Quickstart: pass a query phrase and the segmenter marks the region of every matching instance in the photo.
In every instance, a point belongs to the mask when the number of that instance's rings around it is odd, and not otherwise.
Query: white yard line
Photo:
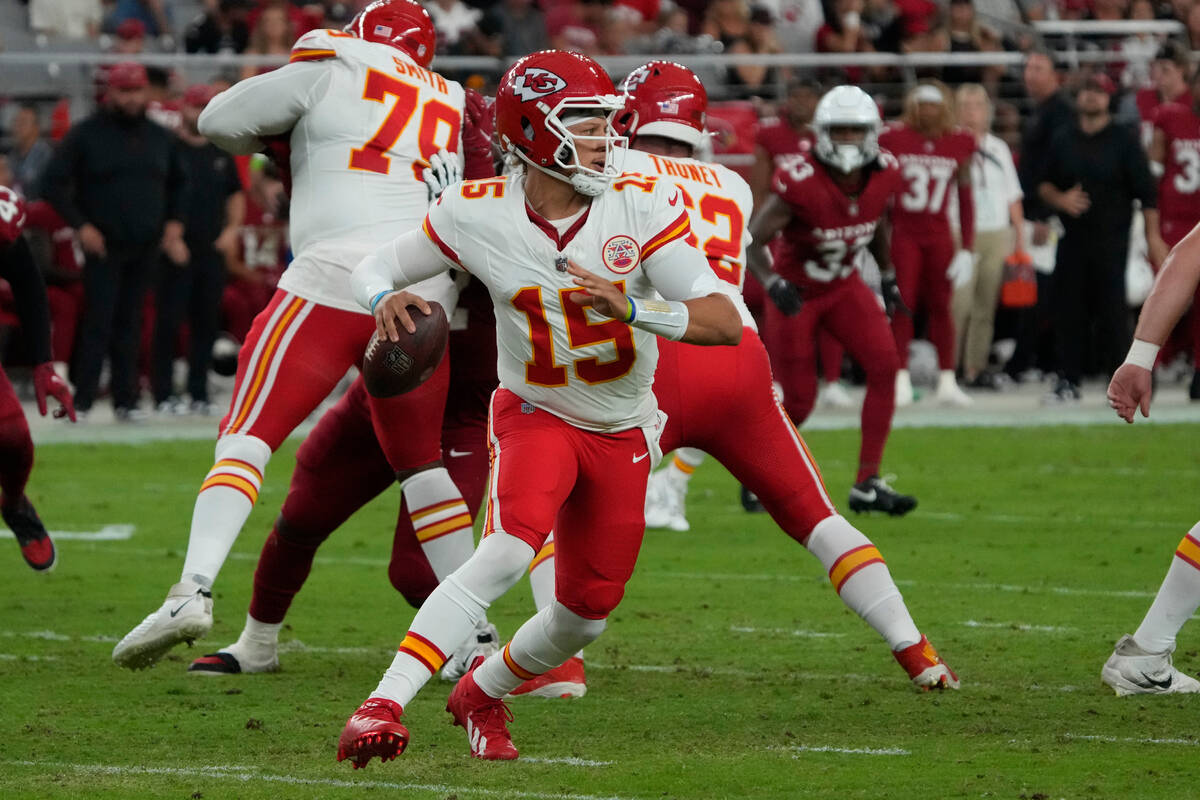
[[[1163,745],[1177,745],[1194,747],[1200,746],[1200,742],[1194,739],[1172,738],[1147,738],[1121,737],[1094,735],[1079,735],[1067,733],[1062,736],[1069,740],[1092,741],[1106,743]]]
[[[559,764],[573,766],[596,767],[610,766],[617,762],[607,761],[597,761],[573,757],[529,757],[523,756],[519,760],[524,763],[551,764]]]
[[[136,529],[134,525],[124,524],[111,524],[94,531],[48,531],[52,539],[65,541],[69,540],[82,541],[122,541],[132,539]],[[5,528],[0,528],[0,538],[15,538],[11,531]]]
[[[827,753],[857,755],[884,756],[906,756],[911,755],[911,751],[899,748],[868,748],[864,747],[858,748],[826,746],[790,745],[792,746],[772,746],[765,749],[772,751],[792,752],[794,758],[800,758],[800,753]]]
[[[151,767],[61,762],[7,760],[0,764],[33,768],[41,772],[48,770],[69,770],[91,775],[138,776],[168,776],[237,781],[245,783],[261,782],[301,786],[375,790],[425,791],[446,795],[527,798],[531,800],[635,800],[627,796],[540,792],[532,791],[487,789],[474,787],[371,780],[347,780],[324,778],[313,778],[265,773],[252,766],[224,765],[192,767]]]
[[[847,634],[835,632],[821,632],[798,629],[776,628],[764,628],[741,626],[731,626],[729,631],[740,633],[756,633],[776,635],[784,635],[803,638],[838,638]]]
[[[57,661],[60,659],[56,656],[24,655],[0,653],[0,660],[5,661]]]
[[[1026,632],[1051,633],[1057,634],[1078,632],[1078,628],[1067,626],[1037,625],[1018,622],[985,622],[973,620],[968,620],[961,623],[964,627],[1010,630]]]

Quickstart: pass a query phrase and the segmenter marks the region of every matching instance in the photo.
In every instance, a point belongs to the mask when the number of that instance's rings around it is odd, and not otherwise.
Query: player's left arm
[[[570,298],[578,304],[589,306],[599,313],[671,340],[700,345],[736,345],[741,339],[742,321],[733,303],[725,293],[703,254],[682,240],[677,240],[658,249],[643,265],[654,287],[667,301],[660,301],[629,297],[616,285],[572,262],[568,263],[568,271],[576,284],[587,291],[584,295],[573,293]]]
[[[1200,282],[1200,225],[1190,231],[1168,254],[1140,313],[1132,344],[1124,362],[1114,374],[1107,391],[1108,401],[1121,418],[1132,424],[1135,411],[1140,409],[1143,417],[1148,417],[1152,393],[1151,374],[1160,348],[1189,306]]]
[[[894,266],[891,259],[891,227],[890,212],[881,216],[872,239],[868,244],[868,250],[877,263],[880,273],[881,291],[887,316],[893,317],[897,311],[911,317],[911,312],[904,302],[898,287]]]
[[[263,138],[289,132],[308,108],[328,90],[332,77],[332,67],[326,62],[292,62],[274,71],[241,81],[212,99],[201,114],[198,123],[200,133],[228,152],[239,156],[254,153],[264,148]]]

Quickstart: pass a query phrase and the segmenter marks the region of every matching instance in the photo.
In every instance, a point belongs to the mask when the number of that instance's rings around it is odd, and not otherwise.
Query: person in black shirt
[[[160,249],[175,263],[187,263],[188,257],[181,214],[187,189],[183,165],[176,140],[170,132],[145,118],[147,77],[145,67],[133,62],[121,62],[110,68],[103,107],[70,129],[43,174],[43,196],[76,231],[87,257],[83,275],[85,302],[72,372],[78,410],[87,414],[95,401],[103,359],[108,350],[112,366],[112,400],[117,419],[131,422],[143,414],[137,408],[137,369],[142,303]]]
[[[219,0],[215,5],[209,4],[206,12],[197,17],[187,28],[184,35],[185,50],[189,53],[241,53],[246,50],[250,37],[250,29],[247,21],[249,12],[253,4],[250,0]]]
[[[188,178],[189,190],[182,210],[189,261],[178,265],[167,258],[161,259],[159,280],[156,289],[157,309],[151,370],[151,383],[156,407],[160,412],[179,414],[190,410],[173,391],[173,364],[180,324],[187,318],[189,329],[187,392],[191,398],[190,412],[209,415],[214,409],[209,401],[207,375],[218,330],[221,299],[225,281],[225,254],[236,254],[239,232],[245,217],[245,199],[233,159],[198,133],[197,120],[214,93],[207,85],[191,86],[184,95],[181,109],[180,152]]]
[[[1077,122],[1055,134],[1046,154],[1046,170],[1037,188],[1040,199],[1059,214],[1066,232],[1058,245],[1050,297],[1061,376],[1051,398],[1061,401],[1078,400],[1090,327],[1094,327],[1098,363],[1111,375],[1129,344],[1131,335],[1125,299],[1125,275],[1134,200],[1141,202],[1152,263],[1157,267],[1166,251],[1159,233],[1156,188],[1136,130],[1113,123],[1109,106],[1116,87],[1105,73],[1093,73],[1087,77],[1077,93]]]

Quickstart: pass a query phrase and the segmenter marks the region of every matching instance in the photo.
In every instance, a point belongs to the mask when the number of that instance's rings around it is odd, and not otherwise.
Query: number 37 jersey
[[[446,191],[430,210],[422,228],[449,264],[468,271],[488,287],[496,311],[499,383],[526,401],[586,430],[616,432],[653,424],[658,410],[651,387],[659,353],[655,335],[599,314],[573,301],[572,295],[586,295],[566,270],[568,260],[619,285],[630,297],[653,298],[656,290],[669,299],[688,299],[720,290],[701,253],[683,243],[691,231],[679,188],[641,175],[623,177],[594,199],[581,215],[557,227],[529,209],[523,190],[524,176],[519,173],[508,177],[465,182]]]
[[[864,168],[865,184],[856,196],[847,195],[834,181],[827,168],[810,154],[788,155],[775,172],[772,181],[772,190],[791,207],[792,217],[781,233],[774,269],[808,296],[819,294],[839,286],[854,275],[860,255],[874,237],[878,224],[902,184],[899,166],[890,153],[883,151],[872,165]]]

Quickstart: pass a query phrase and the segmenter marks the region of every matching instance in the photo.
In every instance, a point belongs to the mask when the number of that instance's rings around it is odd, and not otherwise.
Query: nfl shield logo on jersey
[[[531,67],[516,77],[513,83],[513,89],[522,102],[527,102],[536,98],[547,95],[565,88],[567,84],[563,78],[556,74],[541,68]]]
[[[631,272],[638,263],[640,255],[640,249],[634,239],[625,235],[617,235],[609,239],[604,245],[602,251],[603,261],[610,271],[619,274]]]

